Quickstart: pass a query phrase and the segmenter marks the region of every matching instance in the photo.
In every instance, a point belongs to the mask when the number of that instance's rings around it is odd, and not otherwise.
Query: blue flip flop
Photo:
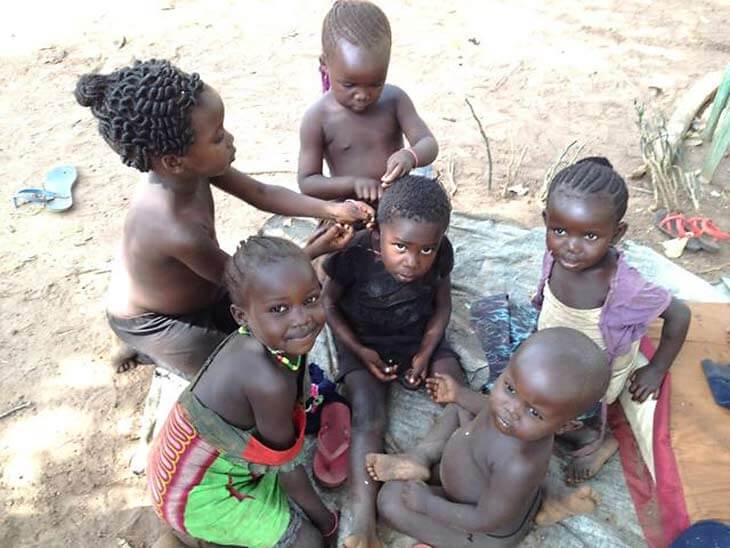
[[[25,188],[17,191],[12,199],[13,205],[17,208],[26,203],[35,203],[46,204],[56,198],[56,194],[45,190],[41,188]]]
[[[710,390],[715,401],[719,405],[726,408],[730,408],[730,364],[723,364],[707,359],[702,359],[701,365],[708,382]]]
[[[74,166],[67,165],[56,167],[46,174],[44,185],[45,190],[54,194],[56,196],[50,201],[46,202],[46,208],[54,212],[62,212],[67,210],[72,207],[73,203],[72,189],[77,179],[77,171]]]
[[[42,204],[48,209],[54,212],[62,212],[68,210],[73,204],[72,188],[76,181],[77,177],[77,169],[73,166],[58,166],[47,173],[44,184],[44,188],[26,188],[18,190],[12,198],[13,203],[16,208],[26,203],[37,203]]]

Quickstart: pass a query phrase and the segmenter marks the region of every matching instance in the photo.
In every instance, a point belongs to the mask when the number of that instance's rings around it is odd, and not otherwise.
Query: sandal
[[[56,198],[56,194],[41,188],[25,188],[17,191],[12,198],[13,206],[17,208],[26,203],[33,203],[46,204]]]
[[[723,364],[707,359],[702,359],[701,364],[714,400],[719,405],[726,408],[730,408],[730,364]]]
[[[38,203],[43,205],[49,210],[55,212],[62,212],[68,210],[73,204],[72,188],[77,179],[77,169],[73,166],[68,165],[66,166],[58,166],[47,173],[44,182],[43,188],[25,188],[16,192],[12,199],[13,203],[16,208],[27,203]]]
[[[713,221],[706,217],[697,216],[686,219],[688,227],[692,232],[694,236],[698,239],[706,251],[715,252],[719,251],[718,241],[730,239],[730,233],[723,231],[717,227]]]
[[[703,248],[699,241],[694,238],[694,233],[688,229],[687,220],[682,213],[670,213],[664,209],[660,209],[655,212],[654,219],[654,226],[665,234],[674,239],[679,238],[688,238],[686,249],[693,251],[698,251]]]
[[[77,178],[77,169],[73,166],[68,165],[56,167],[46,174],[44,188],[48,191],[52,192],[56,195],[55,199],[45,205],[47,209],[54,212],[62,212],[67,210],[73,206],[73,199],[72,190]]]
[[[322,410],[321,425],[317,438],[317,445],[313,465],[313,473],[315,478],[319,483],[328,488],[336,488],[344,484],[348,476],[349,454],[351,431],[351,417],[349,407],[342,403],[337,402],[326,405]]]

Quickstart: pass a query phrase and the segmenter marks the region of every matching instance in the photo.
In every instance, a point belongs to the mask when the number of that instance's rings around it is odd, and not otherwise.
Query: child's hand
[[[405,381],[414,388],[418,387],[425,379],[427,373],[428,359],[422,355],[417,353],[412,360],[410,369],[405,374]]]
[[[383,189],[380,183],[374,179],[360,177],[355,179],[353,187],[355,195],[358,199],[373,202],[378,200],[382,195]]]
[[[316,245],[318,250],[322,250],[320,254],[330,253],[344,248],[352,239],[354,235],[354,228],[350,225],[345,225],[336,223],[326,228],[327,229],[309,244]]]
[[[415,161],[412,153],[408,152],[406,149],[402,149],[392,154],[388,159],[386,163],[386,170],[381,179],[383,188],[386,188],[392,184],[398,178],[409,173],[415,167]]]
[[[662,368],[650,364],[635,371],[630,377],[630,383],[629,390],[632,395],[632,401],[644,402],[652,394],[654,399],[658,399],[660,389],[664,376],[664,372]]]
[[[357,221],[364,221],[371,224],[375,216],[375,212],[371,206],[362,202],[354,200],[347,200],[344,202],[332,202],[330,205],[332,218],[337,222],[343,224],[351,224]]]
[[[426,506],[426,500],[431,493],[429,489],[424,482],[420,481],[411,480],[404,482],[401,493],[402,500],[405,506],[414,512],[423,513]]]
[[[442,404],[457,403],[460,386],[450,375],[441,373],[435,373],[433,377],[426,379],[426,384],[428,392],[434,402]]]
[[[396,378],[397,367],[386,364],[375,350],[363,346],[358,352],[358,356],[372,374],[379,380],[383,382],[387,382]]]

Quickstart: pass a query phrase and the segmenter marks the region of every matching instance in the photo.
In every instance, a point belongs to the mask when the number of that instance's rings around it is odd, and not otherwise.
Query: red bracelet
[[[325,534],[323,534],[323,537],[327,537],[331,536],[338,530],[339,520],[339,513],[329,510],[332,515],[333,515],[334,519],[334,523],[333,527],[331,531]]]
[[[404,150],[410,153],[413,157],[415,163],[414,164],[414,168],[419,166],[419,160],[417,155],[415,151],[411,148],[405,148],[402,150]]]

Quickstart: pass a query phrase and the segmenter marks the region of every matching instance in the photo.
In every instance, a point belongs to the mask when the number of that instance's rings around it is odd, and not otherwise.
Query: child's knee
[[[431,364],[431,374],[437,373],[450,375],[455,380],[466,385],[466,380],[463,369],[457,359],[452,356],[445,356],[437,359]]]
[[[384,402],[380,402],[372,400],[366,400],[358,402],[353,399],[353,408],[352,425],[353,431],[384,432],[387,422],[387,414]]]
[[[390,523],[397,521],[396,517],[400,512],[402,504],[400,495],[402,482],[398,481],[388,481],[383,485],[378,494],[377,503],[378,515]]]
[[[386,386],[373,378],[367,371],[360,375],[352,372],[347,378],[348,393],[351,401],[352,409],[352,426],[354,431],[384,431],[387,423],[386,398]]]
[[[322,535],[307,519],[303,520],[296,539],[296,546],[304,548],[319,548],[324,545],[324,541]]]

